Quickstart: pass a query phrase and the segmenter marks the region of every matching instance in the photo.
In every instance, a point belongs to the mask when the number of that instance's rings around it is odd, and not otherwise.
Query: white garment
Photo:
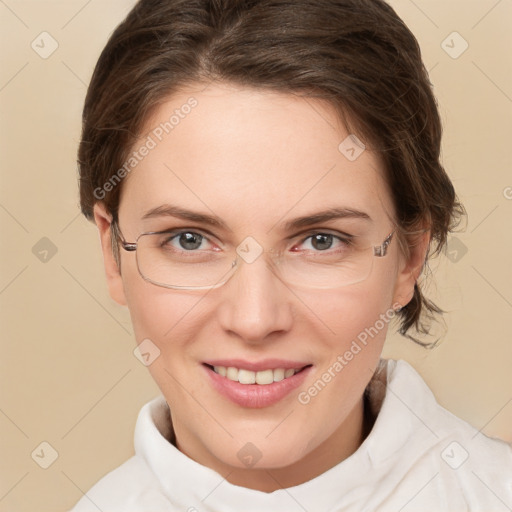
[[[104,477],[78,502],[71,512],[121,512],[160,512],[169,511],[192,512],[362,512],[367,511],[412,512],[512,511],[512,448],[505,442],[487,437],[440,406],[419,374],[406,361],[382,360],[387,388],[382,402],[384,385],[373,379],[368,389],[377,418],[370,433],[355,453],[326,472],[303,484],[269,493],[249,489],[229,483],[217,472],[190,459],[168,441],[172,431],[167,403],[161,395],[142,407],[135,428],[135,456]]]

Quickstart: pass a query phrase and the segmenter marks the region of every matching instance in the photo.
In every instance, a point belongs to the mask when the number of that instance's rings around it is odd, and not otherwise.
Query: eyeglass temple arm
[[[388,235],[384,241],[380,246],[374,246],[374,255],[378,257],[382,257],[386,255],[388,247],[391,242],[394,232],[394,231]]]
[[[118,239],[120,243],[124,250],[132,252],[137,250],[137,243],[130,243],[125,241],[117,223],[117,220],[114,218],[111,225],[113,233],[113,236]]]

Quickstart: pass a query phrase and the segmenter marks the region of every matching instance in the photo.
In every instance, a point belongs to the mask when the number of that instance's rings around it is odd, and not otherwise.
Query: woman
[[[86,97],[79,157],[82,212],[99,227],[110,296],[130,309],[140,360],[146,365],[164,395],[143,406],[136,423],[135,456],[98,482],[72,510],[296,511],[393,510],[500,510],[512,506],[512,450],[504,442],[484,436],[440,406],[418,374],[404,361],[382,360],[381,353],[390,321],[398,320],[400,333],[424,344],[431,319],[441,311],[423,296],[418,280],[429,256],[441,250],[463,211],[439,159],[441,126],[434,97],[415,38],[388,5],[380,0],[171,0],[141,0],[111,37],[98,62]]]

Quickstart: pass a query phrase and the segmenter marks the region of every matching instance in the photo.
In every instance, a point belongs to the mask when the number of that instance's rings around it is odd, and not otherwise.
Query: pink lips
[[[306,363],[297,362],[274,359],[268,359],[255,363],[234,359],[228,360],[217,360],[207,361],[202,365],[212,385],[219,393],[239,406],[251,408],[263,408],[277,403],[302,384],[312,367]],[[251,384],[243,384],[231,380],[216,373],[207,365],[216,366],[234,367],[254,371],[260,371],[268,369],[285,368],[303,368],[301,371],[292,376],[280,381],[265,385]]]

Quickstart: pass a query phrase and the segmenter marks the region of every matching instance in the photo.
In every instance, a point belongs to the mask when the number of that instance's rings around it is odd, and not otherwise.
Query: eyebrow
[[[215,216],[192,211],[179,207],[167,204],[164,204],[148,211],[142,216],[142,220],[158,217],[170,216],[199,223],[205,224],[225,230],[230,230],[224,222],[219,218]]]
[[[342,208],[337,207],[326,209],[309,215],[301,216],[286,222],[282,228],[285,231],[289,231],[328,221],[347,218],[354,219],[360,219],[371,222],[371,218],[366,212],[351,208]],[[200,213],[168,204],[164,204],[148,211],[143,215],[142,219],[170,216],[186,220],[205,224],[228,231],[232,230],[217,216]]]
[[[296,218],[289,221],[284,224],[283,229],[286,231],[290,231],[296,229],[301,228],[320,223],[339,219],[350,218],[362,219],[368,221],[372,221],[371,217],[365,212],[350,208],[331,208],[312,214]]]

